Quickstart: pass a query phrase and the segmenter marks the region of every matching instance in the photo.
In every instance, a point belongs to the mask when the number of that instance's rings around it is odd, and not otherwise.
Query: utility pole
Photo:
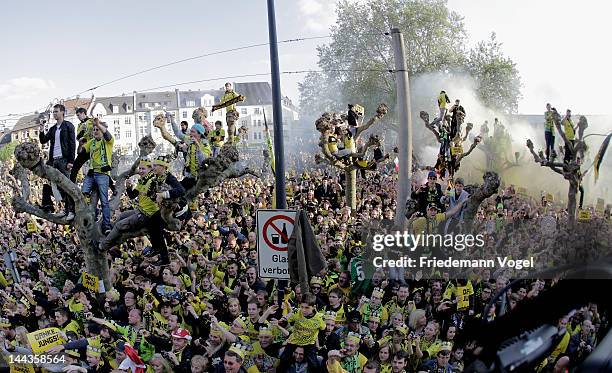
[[[267,0],[268,15],[269,37],[272,88],[273,104],[273,120],[274,142],[275,172],[275,183],[276,209],[287,209],[285,183],[284,146],[282,109],[280,81],[277,35],[276,28],[274,0]]]
[[[276,204],[275,208],[280,209],[287,209],[285,182],[284,148],[283,127],[279,63],[274,0],[267,0],[268,21],[271,70],[271,76],[273,103],[273,120],[274,142],[275,182],[275,196]],[[284,299],[284,291],[287,286],[287,280],[278,280],[278,305],[281,307]]]
[[[398,28],[392,28],[391,33],[395,64],[395,69],[397,89],[397,102],[399,126],[398,156],[399,162],[399,167],[397,191],[397,208],[395,222],[398,229],[401,229],[405,220],[406,202],[410,194],[411,182],[412,160],[412,140],[413,136],[412,132],[411,109],[409,89],[409,80],[407,70],[403,36]]]

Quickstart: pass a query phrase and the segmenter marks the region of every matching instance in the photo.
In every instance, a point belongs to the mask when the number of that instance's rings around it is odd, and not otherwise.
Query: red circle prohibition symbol
[[[288,249],[286,245],[283,247],[272,243],[268,237],[268,229],[271,228],[277,232],[285,241],[289,241],[289,237],[285,236],[277,226],[273,224],[275,222],[279,220],[284,220],[288,222],[293,225],[294,223],[294,219],[288,217],[283,215],[277,215],[266,221],[263,227],[263,237],[266,244],[273,250],[281,252],[286,252]]]

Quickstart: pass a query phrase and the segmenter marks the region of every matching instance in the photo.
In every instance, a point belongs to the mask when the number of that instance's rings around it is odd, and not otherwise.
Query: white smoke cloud
[[[11,79],[1,84],[0,85],[0,100],[20,100],[29,99],[41,94],[48,92],[56,87],[55,83],[51,80],[47,80],[39,78],[25,77]]]
[[[299,0],[298,4],[302,17],[303,15],[304,28],[309,31],[318,32],[323,32],[328,30],[331,25],[335,22],[335,2],[327,0]]]
[[[452,102],[459,98],[467,113],[465,121],[475,124],[472,133],[477,134],[486,119],[489,123],[490,135],[492,131],[494,118],[499,118],[512,138],[512,149],[508,156],[512,162],[514,158],[512,153],[519,152],[522,156],[519,167],[514,167],[507,170],[504,175],[506,185],[513,184],[527,188],[529,193],[535,196],[542,191],[550,192],[563,201],[567,200],[568,184],[563,178],[548,168],[544,168],[535,163],[526,146],[526,139],[532,139],[536,152],[544,147],[543,125],[544,121],[542,109],[542,126],[538,127],[525,121],[510,120],[507,116],[485,107],[478,98],[476,81],[467,74],[459,74],[449,75],[441,72],[421,74],[411,78],[410,85],[414,132],[416,141],[422,136],[433,141],[433,135],[425,129],[418,115],[421,110],[429,112],[431,121],[437,113],[437,98],[441,90],[445,90]],[[594,204],[597,198],[604,198],[607,204],[612,202],[612,195],[608,186],[612,183],[612,161],[604,159],[600,180],[595,185],[592,169],[583,181],[585,192],[585,205]],[[485,164],[484,153],[477,148],[469,157],[463,160],[458,175],[465,178],[469,182],[480,182]],[[587,116],[589,127],[585,133],[608,133],[612,122],[612,116]],[[432,144],[426,145],[414,143],[415,149],[420,149],[417,155],[424,165],[435,165],[438,149]],[[589,166],[604,137],[593,136],[586,140],[590,148],[585,167]],[[573,114],[574,120],[577,121],[580,114]],[[557,136],[556,148],[561,138]]]

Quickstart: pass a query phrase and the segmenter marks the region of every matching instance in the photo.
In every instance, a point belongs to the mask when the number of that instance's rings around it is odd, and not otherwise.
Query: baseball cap
[[[189,341],[192,339],[188,330],[182,328],[178,328],[172,333],[172,337],[175,338],[185,339]]]

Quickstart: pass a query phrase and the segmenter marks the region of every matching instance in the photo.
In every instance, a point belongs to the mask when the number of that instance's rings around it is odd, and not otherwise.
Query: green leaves
[[[445,0],[370,0],[356,3],[344,0],[338,3],[336,24],[330,30],[332,37],[330,44],[318,46],[319,67],[326,72],[308,74],[300,85],[300,108],[303,116],[317,117],[325,111],[344,110],[347,103],[358,103],[368,108],[375,108],[378,102],[387,102],[394,113],[396,98],[395,75],[388,72],[394,65],[390,36],[383,34],[393,27],[399,28],[404,36],[409,74],[412,78],[421,73],[436,72],[452,73],[466,71],[474,77],[478,84],[477,89],[485,105],[510,113],[516,111],[521,84],[514,62],[503,54],[494,34],[489,41],[479,43],[473,50],[466,50],[467,37],[462,16],[448,8]]]

